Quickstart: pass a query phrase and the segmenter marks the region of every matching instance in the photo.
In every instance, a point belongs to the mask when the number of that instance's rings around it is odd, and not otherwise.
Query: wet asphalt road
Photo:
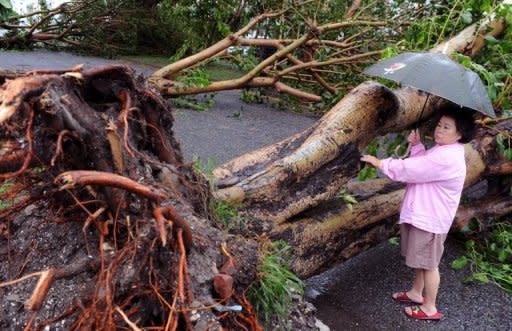
[[[450,268],[450,263],[462,253],[462,244],[449,236],[446,252],[440,265],[441,283],[438,299],[438,307],[446,316],[438,322],[412,321],[404,315],[403,308],[407,305],[395,303],[390,296],[393,291],[407,290],[413,274],[401,261],[398,248],[386,242],[324,273],[308,280],[308,296],[318,309],[317,316],[334,331],[354,330],[489,330],[512,331],[512,297],[493,285],[477,283],[466,284],[462,281],[468,274],[467,270],[455,271]],[[237,90],[216,94],[214,107],[205,112],[182,109],[175,110],[175,133],[182,146],[186,159],[191,160],[198,157],[204,160],[213,159],[219,164],[251,150],[271,144],[309,127],[316,119],[278,111],[262,105],[249,105],[241,102]],[[119,63],[118,61],[43,51],[31,52],[0,52],[0,67],[23,70],[69,68],[81,63],[90,66]],[[146,76],[156,69],[138,64],[135,71]]]
[[[309,288],[307,293],[311,301],[318,309],[317,317],[336,331],[355,330],[419,330],[453,331],[457,330],[478,331],[512,331],[512,296],[494,285],[479,283],[463,283],[464,278],[469,275],[469,270],[454,271],[450,266],[452,261],[463,254],[463,244],[450,236],[440,266],[441,284],[438,296],[438,309],[445,315],[441,321],[418,321],[408,318],[403,311],[407,304],[394,302],[391,298],[391,294],[396,291],[409,290],[414,272],[403,264],[398,247],[385,242],[372,249],[353,258],[341,265],[308,280]]]

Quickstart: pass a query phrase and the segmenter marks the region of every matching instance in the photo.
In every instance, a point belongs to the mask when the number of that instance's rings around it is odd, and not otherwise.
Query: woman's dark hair
[[[461,143],[467,143],[471,141],[474,137],[476,133],[476,127],[474,122],[473,113],[474,111],[461,107],[457,105],[452,105],[445,107],[441,110],[439,118],[446,116],[454,119],[457,131],[461,134],[461,139],[458,141]]]

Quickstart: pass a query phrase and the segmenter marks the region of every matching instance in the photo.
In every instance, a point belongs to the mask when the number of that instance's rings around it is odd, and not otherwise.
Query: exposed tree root
[[[18,236],[16,229],[9,227],[18,211],[31,204],[44,205],[43,218],[63,224],[77,224],[84,234],[83,253],[86,257],[63,267],[52,266],[25,276],[2,275],[0,287],[6,290],[20,285],[30,278],[37,277],[38,281],[25,303],[27,314],[25,329],[42,329],[65,319],[69,330],[93,329],[111,330],[125,328],[136,330],[147,328],[165,330],[192,330],[199,319],[191,319],[191,310],[202,310],[201,318],[215,331],[232,324],[229,319],[218,318],[211,308],[215,306],[216,296],[212,291],[214,272],[211,267],[225,258],[219,248],[222,236],[209,220],[210,191],[205,179],[184,162],[179,146],[172,133],[173,118],[167,103],[134,78],[132,70],[123,66],[105,66],[86,71],[79,67],[69,70],[36,71],[20,76],[9,76],[0,90],[0,179],[12,182],[12,206],[0,211],[6,240]],[[84,293],[77,293],[76,301],[61,311],[45,312],[46,320],[40,318],[49,290],[61,280],[87,274],[93,275]],[[7,246],[8,262],[18,269],[18,274],[34,268],[27,250],[23,262],[10,258],[19,248]],[[258,323],[254,315],[240,315],[246,328],[258,330]],[[233,263],[232,274],[238,273]],[[88,228],[94,222],[95,230]],[[244,287],[237,287],[238,294]],[[37,246],[30,249],[37,252]]]

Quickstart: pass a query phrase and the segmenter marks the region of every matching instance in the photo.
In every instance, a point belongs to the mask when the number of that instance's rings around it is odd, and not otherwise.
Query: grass
[[[293,293],[303,295],[304,291],[304,283],[293,273],[289,269],[288,259],[290,252],[290,247],[283,240],[270,243],[263,244],[262,253],[257,269],[257,279],[249,289],[248,296],[256,311],[259,317],[268,325],[272,317],[276,314],[281,321],[285,322],[288,315],[288,307],[291,305]]]
[[[206,68],[210,75],[213,81],[229,80],[241,77],[244,73],[240,70],[234,65],[228,62],[224,61],[211,62],[213,63],[208,64]]]
[[[223,225],[225,229],[229,231],[235,228],[243,229],[245,226],[246,217],[241,216],[238,211],[241,206],[234,206],[226,201],[218,200],[214,200],[212,203],[212,209],[214,214],[217,218]]]
[[[485,283],[493,283],[512,295],[512,223],[508,222],[501,222],[492,225],[487,236],[482,239],[471,239],[466,242],[466,254],[458,258],[452,262],[452,268],[457,270],[465,267],[469,265],[472,273],[465,281],[479,281]]]
[[[209,158],[206,160],[204,160],[200,158],[196,158],[193,163],[192,165],[194,169],[195,169],[201,173],[207,178],[210,183],[211,186],[214,178],[213,171],[217,165],[217,159],[215,158]],[[214,189],[213,185],[211,188]]]
[[[11,180],[4,180],[0,185],[0,197],[3,196],[7,195],[8,191],[14,186],[14,182]],[[8,199],[0,199],[0,210],[6,209],[11,207],[13,205],[13,201]]]
[[[245,74],[237,68],[237,66],[229,62],[220,60],[209,63],[206,67],[206,69],[210,76],[212,81],[216,81],[227,80],[237,78]],[[133,55],[129,56],[122,56],[118,59],[128,61],[144,65],[148,65],[160,68],[165,66],[171,63],[171,59],[169,57],[159,56]]]
[[[132,55],[130,56],[122,56],[118,59],[123,60],[125,60],[136,63],[144,65],[147,65],[157,67],[162,67],[166,65],[170,64],[170,62],[169,57],[159,56],[154,56],[136,55]]]
[[[213,199],[211,207],[213,213],[216,217],[224,226],[226,230],[230,230],[237,226],[241,228],[245,223],[245,218],[239,215],[238,209],[242,206],[233,205],[225,201]],[[215,190],[213,183],[214,180],[213,171],[217,164],[217,160],[215,158],[211,158],[204,160],[197,158],[193,163],[193,167],[204,175],[209,181],[211,190]]]

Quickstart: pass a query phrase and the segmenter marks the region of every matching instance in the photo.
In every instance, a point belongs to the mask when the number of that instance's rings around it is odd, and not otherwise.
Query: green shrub
[[[494,283],[508,292],[512,294],[512,224],[508,222],[503,222],[492,225],[490,234],[481,240],[468,240],[466,243],[466,254],[458,258],[452,262],[452,268],[457,270],[463,268],[469,264],[471,269],[472,273],[465,281],[480,281],[486,283]]]
[[[254,306],[258,316],[268,325],[275,312],[283,321],[288,315],[288,308],[292,300],[292,294],[296,293],[303,296],[304,288],[304,284],[296,275],[289,270],[288,258],[290,253],[290,247],[284,241],[280,240],[272,243],[267,243],[263,245],[261,257],[257,269],[257,280],[249,289],[249,299]]]

